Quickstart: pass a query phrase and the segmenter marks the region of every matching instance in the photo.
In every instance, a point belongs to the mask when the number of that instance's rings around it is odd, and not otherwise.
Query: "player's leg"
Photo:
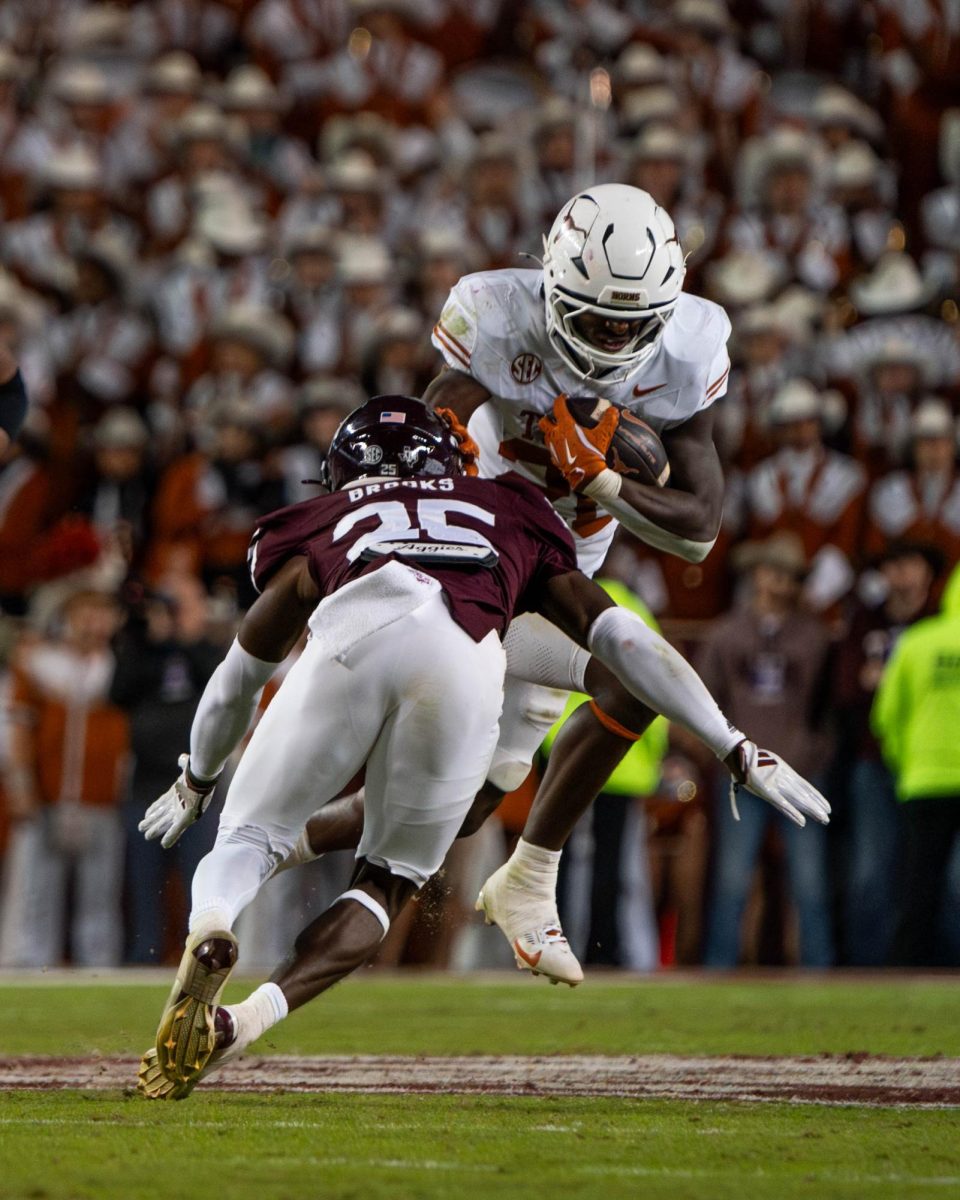
[[[384,718],[384,701],[371,676],[358,680],[350,670],[326,655],[317,641],[308,644],[258,726],[231,783],[213,849],[201,861],[193,878],[189,932],[181,964],[157,1032],[156,1047],[160,1073],[183,1094],[190,1090],[216,1046],[215,1014],[220,995],[239,955],[232,927],[237,916],[294,846],[308,814],[321,798],[338,794],[367,757]],[[141,1089],[151,1093],[142,1073],[153,1067],[145,1059],[141,1074]]]
[[[221,1048],[211,1067],[231,1060],[282,1017],[324,991],[368,959],[408,900],[439,868],[488,769],[497,736],[502,693],[503,653],[493,634],[479,644],[453,623],[440,596],[406,619],[392,637],[389,673],[394,690],[388,705],[391,709],[368,756],[363,838],[358,853],[359,866],[349,889],[298,936],[291,959],[245,1002],[221,1010],[225,1028]],[[359,657],[350,663],[356,676],[361,676],[365,665]]]
[[[645,731],[655,714],[627,692],[604,666],[591,658],[585,664],[578,688],[594,696],[594,704],[581,706],[564,725],[556,741],[521,838],[511,858],[484,883],[476,906],[503,931],[513,949],[519,966],[533,968],[555,981],[575,985],[583,979],[582,970],[562,933],[556,906],[556,884],[561,850],[577,821],[592,803],[634,740]],[[526,770],[558,712],[548,713],[541,697],[532,705],[528,699],[543,691],[508,680],[496,762],[513,764],[518,775],[526,757]]]
[[[490,774],[479,791],[457,834],[460,838],[473,834],[499,805],[506,793],[515,789],[525,779],[544,736],[562,712],[566,691],[581,690],[589,653],[540,615],[529,613],[513,620],[502,643],[507,663],[507,690],[504,711],[500,724],[501,733]],[[332,850],[357,847],[362,833],[363,789],[316,810],[308,821],[300,845],[283,866],[292,866]]]
[[[627,692],[610,671],[596,660],[591,658],[585,672],[585,689],[594,702],[580,706],[564,724],[554,743],[545,773],[523,831],[524,841],[551,850],[561,850],[577,822],[600,792],[633,743],[643,735],[657,714]]]

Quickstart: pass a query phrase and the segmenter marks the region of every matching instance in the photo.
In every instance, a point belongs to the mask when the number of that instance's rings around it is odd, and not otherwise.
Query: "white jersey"
[[[584,380],[571,371],[549,343],[546,328],[542,270],[507,269],[466,275],[453,288],[431,338],[450,368],[467,373],[491,394],[491,401],[474,414],[469,427],[480,448],[480,475],[489,478],[512,470],[541,487],[574,534],[580,568],[589,575],[599,569],[617,525],[591,498],[573,493],[560,472],[553,467],[537,423],[560,395],[601,397],[633,410],[659,433],[682,424],[725,394],[730,363],[726,347],[731,325],[723,309],[710,301],[683,293],[652,356],[625,382],[612,383],[601,378]]]

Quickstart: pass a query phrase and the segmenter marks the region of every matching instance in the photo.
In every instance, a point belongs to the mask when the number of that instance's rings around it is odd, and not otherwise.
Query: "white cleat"
[[[572,987],[583,981],[583,971],[561,929],[554,896],[533,895],[517,878],[509,860],[487,879],[479,893],[475,908],[484,914],[486,923],[498,926],[511,945],[519,969],[547,977],[553,984],[564,983]]]

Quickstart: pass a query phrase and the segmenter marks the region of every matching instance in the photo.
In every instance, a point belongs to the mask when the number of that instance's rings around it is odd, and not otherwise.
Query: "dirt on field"
[[[695,1100],[946,1107],[960,1106],[960,1059],[904,1059],[854,1054],[786,1058],[646,1056],[630,1057],[574,1056],[538,1057],[503,1056],[435,1057],[363,1056],[317,1057],[281,1056],[249,1057],[229,1066],[202,1087],[232,1092],[324,1092],[478,1094],[513,1096],[614,1096]],[[137,1063],[125,1058],[70,1058],[24,1057],[0,1059],[0,1090],[72,1088],[106,1090],[135,1086]]]

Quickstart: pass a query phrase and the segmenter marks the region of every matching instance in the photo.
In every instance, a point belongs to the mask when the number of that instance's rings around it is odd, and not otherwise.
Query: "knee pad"
[[[500,735],[487,776],[488,781],[505,792],[513,791],[522,784],[530,770],[535,755],[548,731],[560,717],[566,704],[567,693],[562,691],[519,681],[509,676],[505,682],[503,710],[500,725]]]
[[[487,776],[487,781],[505,793],[509,793],[520,787],[528,775],[532,765],[532,758],[525,761],[520,761],[514,757],[511,751],[507,750],[502,751],[498,748],[495,752]]]

